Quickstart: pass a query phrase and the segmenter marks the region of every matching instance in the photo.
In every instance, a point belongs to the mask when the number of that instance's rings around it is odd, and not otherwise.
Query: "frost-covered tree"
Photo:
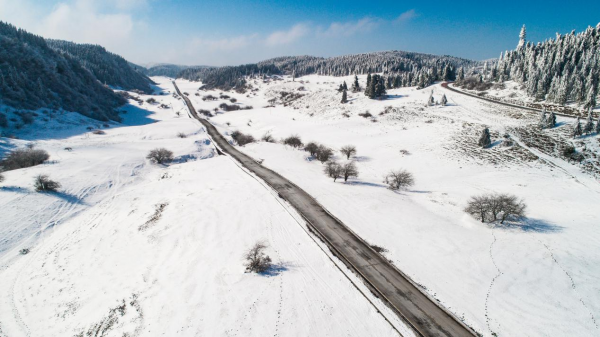
[[[487,147],[491,146],[491,138],[490,133],[488,128],[487,127],[482,130],[480,137],[478,141],[478,145],[483,148],[487,148]]]
[[[573,126],[573,130],[572,132],[573,138],[575,138],[582,135],[582,128],[579,117],[578,116],[575,123]]]
[[[546,119],[546,124],[545,128],[552,128],[556,126],[556,116],[554,112],[552,111],[551,110]]]
[[[433,106],[435,103],[435,101],[433,97],[433,90],[432,90],[429,95],[426,103],[426,106]]]
[[[541,110],[540,114],[538,124],[542,129],[547,127],[547,123],[548,123],[546,114],[546,110],[545,107]]]
[[[352,92],[356,92],[360,91],[360,87],[357,75],[355,75],[354,80],[352,87]]]
[[[342,96],[341,103],[347,103],[347,90],[344,89],[342,93]]]
[[[440,103],[442,106],[446,106],[447,102],[448,102],[445,94],[443,94],[442,99],[441,97]]]
[[[584,124],[582,132],[586,134],[589,134],[593,132],[594,130],[594,124],[592,114],[592,110],[590,107],[588,114],[585,125]]]
[[[526,28],[524,24],[523,27],[521,29],[519,36],[519,42],[517,48],[517,49],[521,49],[525,46],[526,42]]]

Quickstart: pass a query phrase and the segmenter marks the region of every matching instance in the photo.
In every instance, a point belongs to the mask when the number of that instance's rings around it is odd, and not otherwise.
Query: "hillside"
[[[0,103],[14,108],[33,110],[42,108],[61,109],[78,112],[86,116],[100,120],[118,120],[119,116],[115,109],[126,102],[109,88],[104,86],[74,58],[66,54],[60,53],[49,47],[45,39],[0,21],[0,89]]]
[[[313,74],[335,76],[357,75],[371,73],[384,73],[387,79],[397,79],[394,88],[405,86],[426,86],[437,80],[448,79],[454,79],[459,68],[468,69],[477,66],[479,62],[448,56],[439,56],[427,54],[398,51],[379,52],[341,56],[328,58],[309,56],[280,57],[267,60],[254,64],[206,69],[189,68],[181,72],[180,77],[186,79],[194,81],[202,81],[206,88],[215,88],[226,90],[236,87],[243,87],[246,83],[246,77],[265,75],[288,75],[303,76]]]
[[[152,89],[150,85],[152,82],[148,77],[132,68],[128,62],[122,57],[107,51],[104,47],[96,45],[86,44],[79,44],[71,42],[59,40],[47,40],[48,45],[55,50],[66,53],[80,62],[82,66],[88,70],[102,83],[124,90],[132,90],[136,89],[145,93],[151,93]]]

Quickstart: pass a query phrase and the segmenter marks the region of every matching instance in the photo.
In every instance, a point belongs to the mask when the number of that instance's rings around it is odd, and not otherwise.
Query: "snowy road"
[[[298,211],[338,257],[351,269],[361,276],[373,291],[384,300],[406,321],[422,336],[473,336],[473,332],[422,292],[400,271],[388,262],[384,257],[373,250],[370,246],[325,209],[312,197],[303,190],[277,173],[262,166],[253,159],[237,150],[219,133],[215,127],[206,120],[198,117],[190,100],[180,92],[175,83],[173,83],[178,93],[186,102],[191,114],[205,126],[209,134],[224,153],[231,155],[245,167],[266,182]]]

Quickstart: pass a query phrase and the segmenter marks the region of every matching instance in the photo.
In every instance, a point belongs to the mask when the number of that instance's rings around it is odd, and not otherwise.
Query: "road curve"
[[[523,106],[495,100],[490,99],[456,89],[449,86],[449,82],[444,82],[440,85],[446,89],[457,93],[475,98],[493,103],[506,106],[517,108],[534,112],[539,113],[543,110],[534,108]],[[570,115],[557,112],[554,112],[554,114],[559,116],[572,118],[576,118],[577,116]]]
[[[185,101],[192,117],[201,122],[221,152],[226,153],[235,159],[278,192],[280,197],[290,203],[307,222],[310,229],[326,243],[334,254],[352,270],[361,276],[374,295],[380,298],[390,307],[420,336],[475,336],[474,332],[468,327],[426,295],[405,275],[380,254],[376,252],[362,239],[331,214],[312,197],[303,190],[277,173],[259,164],[255,160],[239,151],[228,142],[208,120],[200,118],[188,97],[181,94],[177,85],[173,82],[176,91]]]

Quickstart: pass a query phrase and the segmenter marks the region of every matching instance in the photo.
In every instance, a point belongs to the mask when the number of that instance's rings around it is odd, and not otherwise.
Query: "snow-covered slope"
[[[182,101],[169,95],[153,96],[168,108],[131,102],[123,123],[102,127],[104,135],[91,134],[86,128],[94,121],[72,117],[71,124],[49,124],[45,131],[22,131],[21,140],[2,139],[4,149],[23,146],[32,141],[52,155],[48,164],[4,173],[6,180],[0,184],[1,225],[0,234],[0,336],[267,336],[387,336],[396,334],[395,328],[408,337],[412,333],[319,243],[306,230],[299,216],[259,181],[236,165],[229,157],[216,155],[210,140],[198,122],[187,117]],[[245,274],[242,256],[247,249],[260,239],[270,245],[267,252],[277,265],[268,275]],[[63,186],[58,194],[37,193],[32,189],[33,176],[46,173]],[[150,149],[164,147],[174,151],[176,160],[167,166],[152,164],[144,158]],[[172,91],[169,79],[155,78],[161,88]],[[24,255],[18,252],[25,248],[30,251]],[[186,138],[176,137],[179,132],[186,134]]]
[[[226,92],[242,105],[252,105],[254,109],[220,113],[210,119],[224,134],[239,130],[258,139],[269,131],[277,140],[297,133],[305,142],[316,141],[336,149],[347,144],[355,145],[359,152],[354,159],[360,172],[359,178],[334,182],[323,174],[323,165],[304,152],[279,144],[259,142],[243,146],[242,150],[301,186],[366,240],[388,249],[386,256],[436,298],[467,323],[486,336],[590,336],[600,334],[600,252],[597,248],[600,241],[599,215],[596,208],[600,200],[600,186],[591,171],[583,172],[581,168],[562,159],[555,153],[533,145],[536,141],[522,136],[536,120],[536,115],[478,100],[448,91],[438,85],[422,90],[407,88],[388,91],[390,99],[383,101],[368,100],[363,94],[349,93],[349,104],[340,105],[341,94],[334,91],[344,79],[350,85],[352,78],[307,76],[295,80],[263,81],[250,82],[255,89],[245,94]],[[528,206],[528,217],[523,224],[492,225],[480,223],[462,212],[468,198],[484,192],[508,192],[525,199]],[[568,137],[571,119],[559,118],[557,128],[533,133],[563,144],[574,144],[578,149],[597,154],[599,136],[588,136],[573,142]],[[413,188],[396,194],[382,184],[383,176],[391,169],[405,168],[414,174],[417,183]],[[219,92],[196,91],[200,84],[179,80],[181,91],[188,91],[197,109],[213,109],[225,101],[202,101],[202,96],[209,94],[219,97]],[[484,125],[491,129],[494,146],[490,149],[481,149],[475,144]],[[448,106],[424,107],[431,90],[438,101],[444,93],[449,99]],[[506,132],[517,145],[507,148],[499,145]],[[296,93],[303,96],[291,101],[280,92]],[[368,119],[358,116],[368,110],[374,116]],[[339,152],[336,159],[345,162]]]

